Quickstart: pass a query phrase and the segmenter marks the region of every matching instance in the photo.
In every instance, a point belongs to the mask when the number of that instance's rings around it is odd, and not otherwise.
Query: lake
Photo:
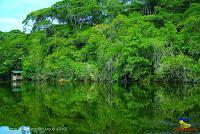
[[[148,84],[134,83],[126,85],[119,84],[85,83],[78,82],[74,83],[59,84],[59,83],[33,83],[28,82],[18,83],[1,83],[0,84],[0,134],[6,134],[10,131],[16,134],[21,134],[25,131],[32,134],[36,133],[40,134],[63,134],[67,133],[96,134],[106,133],[106,134],[153,133],[173,133],[179,128],[178,117],[190,118],[190,123],[195,130],[200,130],[200,85],[168,84],[158,84],[160,83]]]

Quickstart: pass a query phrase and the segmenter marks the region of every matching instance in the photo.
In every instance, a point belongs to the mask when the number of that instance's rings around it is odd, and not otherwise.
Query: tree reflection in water
[[[0,125],[18,128],[21,126],[29,126],[32,128],[54,128],[40,130],[47,133],[121,133],[126,133],[171,132],[176,128],[179,127],[178,120],[179,117],[192,117],[191,126],[199,129],[200,105],[200,87],[197,85],[182,85],[174,84],[176,85],[158,84],[143,84],[133,83],[125,87],[118,84],[108,85],[110,84],[86,83],[69,83],[61,85],[60,84],[44,83],[22,83],[22,91],[18,92],[13,92],[8,83],[7,85],[0,84],[0,101],[1,105],[0,110]]]

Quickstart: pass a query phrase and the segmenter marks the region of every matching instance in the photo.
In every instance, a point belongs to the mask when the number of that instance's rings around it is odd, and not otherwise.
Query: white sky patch
[[[8,0],[0,0],[0,31],[5,31],[5,32],[9,31],[13,29],[18,29],[22,31],[23,27],[22,22],[30,12],[43,8],[45,8],[49,7],[58,1],[61,1],[59,0],[12,0],[14,1]]]
[[[22,27],[23,27],[21,23],[21,20],[20,19],[8,18],[0,18],[0,30],[3,31],[7,32],[13,29],[18,29],[22,31]]]

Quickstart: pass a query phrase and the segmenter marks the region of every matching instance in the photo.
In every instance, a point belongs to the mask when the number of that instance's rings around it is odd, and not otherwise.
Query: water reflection
[[[12,81],[11,86],[13,92],[21,92],[22,90],[22,82],[20,81]]]
[[[29,127],[23,126],[19,128],[10,128],[7,126],[4,126],[0,127],[0,134],[31,134],[30,129]]]
[[[190,124],[196,129],[200,129],[199,121],[200,113],[200,89],[198,85],[185,85],[149,84],[140,84],[136,83],[125,86],[121,86],[118,84],[108,85],[110,84],[84,83],[68,83],[63,85],[48,83],[23,83],[21,86],[23,92],[14,92],[10,87],[5,84],[0,84],[0,101],[1,105],[0,110],[0,126],[7,126],[15,128],[22,126],[29,126],[32,128],[44,128],[40,131],[44,133],[104,133],[155,133],[165,132],[172,133],[177,128],[179,128],[178,118],[183,117],[187,118],[192,117]]]

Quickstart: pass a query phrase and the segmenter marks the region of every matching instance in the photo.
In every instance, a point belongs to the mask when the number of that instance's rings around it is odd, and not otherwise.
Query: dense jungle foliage
[[[0,32],[0,75],[1,79],[7,79],[10,74],[11,70],[23,70],[23,76],[29,80],[57,80],[63,78],[69,80],[113,81],[138,81],[142,80],[159,81],[166,81],[195,82],[200,81],[200,0],[62,0],[47,8],[41,9],[28,14],[26,19],[23,21],[24,27],[24,32],[17,30],[13,30],[9,32]]]

